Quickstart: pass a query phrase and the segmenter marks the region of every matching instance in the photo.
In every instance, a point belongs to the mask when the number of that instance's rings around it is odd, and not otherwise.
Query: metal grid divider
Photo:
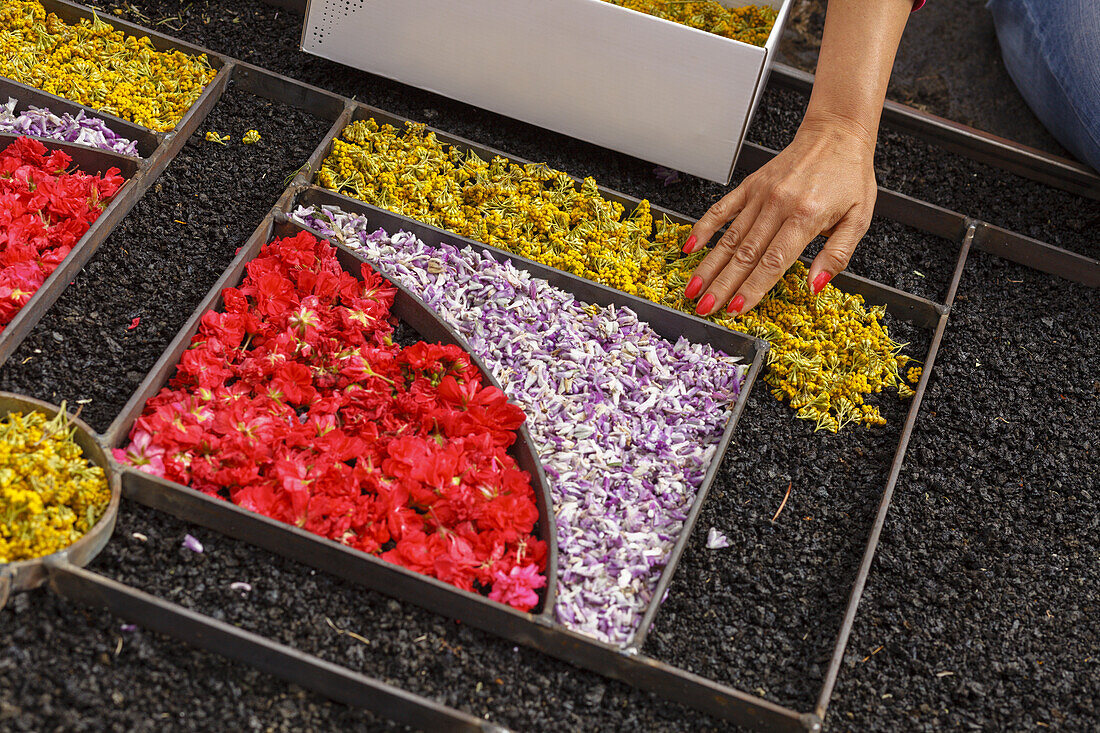
[[[858,608],[878,545],[896,485],[906,454],[909,442],[917,420],[922,402],[946,328],[951,308],[961,280],[977,226],[971,222],[962,243],[944,307],[941,312],[903,428],[882,496],[852,588],[827,672],[824,678],[815,710],[817,716],[824,719],[840,669]]]
[[[717,447],[716,454],[692,503],[680,534],[660,575],[657,587],[630,642],[625,647],[629,654],[638,651],[679,562],[725,453],[763,363],[768,346],[764,341],[733,332],[699,318],[681,313],[601,285],[571,276],[520,256],[467,238],[455,236],[439,229],[316,187],[305,189],[286,205],[335,203],[346,211],[368,215],[385,230],[411,232],[425,242],[435,245],[446,243],[467,247],[486,253],[498,260],[504,260],[589,302],[630,308],[660,335],[670,341],[681,336],[697,342],[708,342],[725,353],[747,359],[751,364]],[[343,243],[335,242],[336,246],[345,249]],[[352,250],[353,256],[366,259]]]
[[[974,248],[1039,271],[1051,274],[1095,288],[1100,287],[1100,260],[1093,259],[984,222],[975,222],[976,230],[973,241]]]
[[[528,624],[523,631],[531,636],[526,643],[572,663],[591,668],[669,697],[686,697],[698,709],[749,725],[768,725],[791,729],[819,729],[838,672],[843,653],[889,503],[902,464],[907,445],[946,325],[950,304],[956,292],[968,251],[971,245],[1017,260],[1035,269],[1049,272],[1048,257],[1061,258],[1058,275],[1078,278],[1096,278],[1097,261],[992,226],[903,195],[880,188],[880,213],[934,234],[957,241],[958,235],[951,236],[949,232],[961,223],[965,225],[965,235],[946,305],[938,308],[938,320],[923,374],[910,409],[879,510],[852,592],[831,665],[815,712],[802,714],[636,654],[626,654],[604,648],[608,646],[571,632],[551,628],[545,623]],[[221,92],[235,66],[242,81],[257,75],[256,89],[271,89],[270,97],[275,98],[277,85],[268,84],[272,78],[330,100],[344,101],[337,121],[349,119],[348,114],[354,102],[228,58],[214,83],[222,79]],[[165,41],[166,45],[190,52],[201,51],[220,59],[218,55],[135,25],[111,19],[116,26]],[[47,6],[61,6],[80,17],[87,17],[91,11],[63,0],[47,0]],[[288,203],[312,171],[312,166],[300,174],[279,202]],[[162,494],[133,492],[132,499],[159,506],[165,502]],[[211,627],[201,620],[183,636],[200,641]],[[773,150],[749,147],[749,160],[755,155],[758,163],[774,155]],[[896,301],[923,301],[898,291],[881,295]],[[181,506],[186,519],[194,520],[193,506],[185,501]],[[850,283],[875,289],[875,284],[853,277]],[[615,192],[604,190],[605,195],[622,200],[633,200]],[[109,434],[114,439],[120,439],[115,424]],[[102,596],[95,596],[101,605],[107,603]],[[320,151],[316,151],[310,162],[315,163]],[[187,137],[182,136],[177,143],[180,148]],[[244,654],[246,661],[261,661]],[[195,104],[188,114],[197,113]],[[208,98],[207,113],[213,101]],[[926,300],[918,306],[932,305]],[[335,575],[347,575],[337,569]]]
[[[768,702],[556,626],[547,613],[535,618],[467,594],[457,595],[454,590],[419,576],[404,578],[408,571],[380,562],[368,568],[361,553],[196,492],[128,469],[123,469],[124,492],[128,498],[324,570],[357,583],[412,602],[568,661],[584,666],[659,693],[673,686],[704,709],[746,724],[776,726],[791,730],[803,729],[802,716]],[[273,230],[269,216],[193,315],[190,323],[179,334],[103,439],[117,446],[149,396],[165,381],[195,331],[202,312],[218,304],[221,288],[239,279],[245,264]],[[751,373],[753,378],[762,366],[763,349],[757,347]],[[636,307],[658,309],[657,305],[642,301]],[[634,300],[631,296],[608,290],[618,298]],[[700,321],[700,325],[720,331],[726,330]],[[424,587],[436,588],[426,594]]]
[[[851,290],[863,290],[870,300],[880,302],[892,300],[893,309],[903,303],[909,306],[909,319],[924,326],[936,325],[936,333],[933,337],[933,346],[937,348],[946,319],[946,307],[864,279],[851,277],[851,283],[837,282],[842,287],[848,285]],[[890,203],[905,214],[907,219],[923,225],[924,230],[934,227],[932,233],[940,235],[947,234],[951,240],[956,241],[965,233],[963,252],[968,248],[973,232],[961,215],[902,196],[898,195]],[[425,231],[437,233],[454,242],[477,246],[484,250],[492,250],[496,255],[523,260],[508,252],[487,246],[411,220],[406,219],[404,228],[420,235]],[[376,218],[390,213],[366,204],[331,192],[326,192],[329,200],[347,209],[368,210]],[[483,156],[505,155],[499,151],[484,148],[433,129],[441,141],[471,149]],[[919,408],[919,403],[910,408],[910,415],[895,457],[894,466],[900,469],[908,434]],[[389,122],[404,122],[404,120],[376,109],[360,104],[352,119],[362,119],[368,116],[380,116]],[[815,709],[814,713],[802,714],[800,718],[802,725],[809,730],[819,730],[824,709],[819,711]],[[636,204],[637,200],[617,192],[600,189],[604,195],[628,205]],[[842,658],[850,628],[842,628],[834,656]],[[866,573],[856,579],[858,588],[853,589],[854,598],[850,610],[853,615],[866,578]],[[953,298],[965,255],[961,253],[947,298]],[[647,658],[639,652],[648,624],[642,630],[642,636],[628,648],[629,652],[639,655],[640,660]],[[688,221],[684,216],[654,206],[654,214],[664,214],[674,221]],[[931,373],[931,368],[936,352],[930,348],[927,364],[928,368],[922,375],[925,385]],[[658,610],[658,603],[647,609],[646,620],[651,624]],[[877,542],[869,541],[865,551],[868,566]],[[334,135],[321,144],[325,149],[322,154],[328,154]],[[681,552],[688,538],[684,533],[677,544]],[[885,493],[892,492],[894,477],[888,480]],[[889,504],[888,497],[879,513],[884,517]],[[930,223],[926,216],[930,209],[935,216]],[[512,156],[505,156],[522,164],[525,160]],[[305,193],[314,193],[322,189],[311,187]],[[884,297],[884,292],[893,297]],[[672,579],[670,574],[664,580]],[[657,660],[648,660],[658,664]]]
[[[964,235],[971,223],[979,229],[973,246],[1036,270],[1093,286],[1100,282],[1100,261],[982,221],[880,186],[874,214],[938,236],[955,240]],[[739,165],[748,170],[756,170],[778,153],[770,148],[746,142],[743,147]]]
[[[1081,163],[1020,144],[998,136],[888,99],[883,106],[883,126],[910,134],[963,157],[980,162],[1053,187],[1094,199],[1100,199],[1100,175]],[[771,79],[776,86],[793,90],[808,96],[814,81],[814,75],[782,63],[775,63],[772,68]]]
[[[156,133],[157,146],[148,157],[143,159],[134,174],[112,200],[73,249],[22,308],[0,334],[0,366],[4,363],[20,345],[98,249],[179,152],[187,140],[206,117],[225,89],[233,69],[232,62],[224,62],[216,77],[206,86],[200,96],[184,115],[173,131],[164,134]],[[83,109],[92,114],[101,115],[97,110],[56,98],[67,103],[65,109]],[[44,103],[54,104],[43,91],[37,98]],[[0,77],[9,88],[16,83]],[[0,84],[0,94],[5,90]]]
[[[69,563],[59,563],[49,567],[49,584],[54,592],[75,602],[106,609],[117,616],[149,630],[182,640],[194,646],[240,662],[348,705],[383,711],[393,720],[419,729],[435,731],[481,731],[497,733],[505,728],[308,654],[232,625],[203,615]]]
[[[713,699],[720,696],[721,700],[709,704],[697,699],[696,706],[747,724],[778,724],[783,720],[787,726],[797,719],[799,727],[813,729],[820,727],[820,720],[814,714],[801,714],[754,697],[639,656],[637,662],[649,662],[647,666],[657,668],[653,678],[640,686],[666,694],[671,689],[680,689],[689,697],[698,698],[709,691]],[[575,663],[581,659],[583,666],[592,667],[610,676],[637,680],[639,667],[627,663],[628,673],[621,663],[609,663],[602,644],[574,634],[573,648],[565,652],[559,647],[554,655]],[[844,276],[838,284],[854,286],[853,290],[861,290],[878,302],[889,303],[894,307],[907,306],[911,316],[917,313],[923,316],[913,320],[927,321],[925,313],[932,303],[854,276]],[[301,189],[335,136],[346,122],[353,107],[362,108],[349,100],[344,100],[343,108],[325,141],[310,159],[309,165],[301,171],[280,201],[289,201],[294,189]],[[300,88],[297,82],[250,67],[246,76],[257,92],[276,98],[283,98],[278,87]],[[617,192],[603,190],[606,196],[628,203],[635,201]],[[332,101],[337,96],[314,89],[314,93]],[[673,212],[655,209],[656,213],[665,213],[678,220],[687,221]],[[628,659],[637,654],[636,647],[631,655],[616,654],[615,660]],[[117,424],[110,431],[114,439],[121,439]],[[558,641],[571,634],[556,629]],[[195,515],[188,511],[181,514],[193,519]],[[599,660],[594,664],[584,664],[585,660]],[[500,152],[482,149],[489,155]],[[736,703],[734,709],[727,708],[730,702]],[[679,317],[693,318],[677,313]]]
[[[101,118],[105,121],[113,132],[137,142],[138,151],[141,158],[151,157],[167,133],[157,132],[106,112],[100,111],[73,101],[16,81],[7,77],[0,76],[0,102],[7,98],[17,99],[17,108],[30,107],[48,108],[52,113],[68,113],[75,116],[81,112]]]

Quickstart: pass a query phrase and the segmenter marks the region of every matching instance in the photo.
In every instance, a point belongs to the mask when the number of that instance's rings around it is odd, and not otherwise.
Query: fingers
[[[807,244],[817,233],[804,222],[792,217],[786,221],[760,259],[757,265],[741,285],[727,308],[728,313],[740,314],[755,307],[795,262]]]
[[[777,207],[766,203],[757,213],[746,208],[731,225],[714,249],[696,268],[692,282],[699,284],[698,290],[705,293],[699,299],[696,312],[701,315],[707,315],[725,304],[733,295],[765,255],[770,243],[782,224],[782,216]]]
[[[740,185],[713,205],[696,223],[684,245],[683,252],[687,254],[698,250],[705,246],[719,229],[740,213],[745,206],[748,199],[748,180]]]
[[[705,257],[696,268],[685,290],[685,297],[689,300],[695,299],[708,288],[713,280],[728,264],[738,249],[738,243],[743,240],[744,236],[753,226],[759,213],[760,205],[758,201],[748,201],[746,208],[741,210],[711,251]]]
[[[814,259],[807,274],[808,283],[812,294],[819,294],[832,278],[846,268],[857,245],[869,227],[870,218],[853,209],[841,219],[833,229],[822,250]]]

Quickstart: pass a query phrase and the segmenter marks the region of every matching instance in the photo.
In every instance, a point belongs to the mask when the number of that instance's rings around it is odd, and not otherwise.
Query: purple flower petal
[[[706,547],[712,550],[726,548],[730,547],[730,541],[722,532],[711,526],[707,534]]]
[[[465,337],[500,382],[510,399],[525,410],[529,432],[550,482],[558,533],[559,579],[555,617],[567,627],[614,644],[627,644],[653,597],[660,576],[715,453],[746,369],[737,359],[684,339],[670,344],[627,308],[592,306],[512,265],[475,249],[428,245],[409,234],[372,231],[365,217],[328,207],[296,210],[291,218],[361,252],[383,275],[411,289]]]
[[[183,546],[190,551],[201,554],[205,551],[201,542],[190,534],[186,534],[183,542]]]

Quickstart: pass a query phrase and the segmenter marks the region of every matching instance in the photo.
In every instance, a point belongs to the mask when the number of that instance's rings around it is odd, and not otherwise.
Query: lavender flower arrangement
[[[432,247],[408,233],[369,232],[367,218],[327,208],[295,210],[293,220],[365,254],[384,275],[410,288],[466,338],[528,418],[527,424],[551,485],[559,540],[557,619],[566,626],[614,644],[628,644],[643,615],[711,461],[746,371],[738,359],[683,339],[672,345],[626,309],[586,304],[526,272],[472,248]]]
[[[31,107],[17,115],[15,111],[17,100],[10,97],[5,105],[0,105],[0,132],[34,136],[66,142],[81,144],[139,158],[137,143],[119,135],[109,128],[103,119],[86,115],[82,109],[75,117],[67,113],[55,115],[48,109]]]

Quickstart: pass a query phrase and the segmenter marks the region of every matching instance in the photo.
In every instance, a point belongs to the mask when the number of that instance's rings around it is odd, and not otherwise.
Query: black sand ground
[[[862,730],[1031,727],[1039,722],[1074,730],[1095,726],[1098,716],[1097,491],[1089,484],[1098,467],[1097,293],[974,254],[930,387],[830,712],[830,728]],[[830,436],[814,433],[759,388],[752,399],[646,651],[801,710],[811,708],[890,460],[905,405],[892,403],[889,427]],[[358,588],[127,503],[115,540],[92,569],[518,729],[709,729],[715,721]],[[0,617],[0,729],[133,729],[166,712],[175,727],[186,729],[378,729],[377,720],[143,631],[125,635],[110,615],[80,609],[40,591],[18,598]],[[724,188],[692,179],[666,186],[653,175],[652,166],[295,53],[296,17],[250,1],[226,10],[210,4],[140,3],[140,13],[169,32],[498,147],[553,164],[689,214],[698,215]],[[95,291],[123,330],[139,297],[142,311],[159,307],[157,342],[164,344],[277,196],[282,183],[252,196],[224,193],[252,207],[231,236],[217,231],[195,238],[195,255],[160,248],[147,280],[177,287],[173,306],[131,290]],[[953,265],[954,245],[878,221],[855,271],[938,298]],[[15,356],[0,373],[0,383],[53,400],[50,384],[76,384],[87,354],[65,345],[93,331],[83,319],[62,316],[71,288],[28,341],[30,363]],[[97,427],[105,427],[156,353],[98,363],[91,384],[119,384],[95,393]],[[942,169],[918,155],[899,157],[897,171],[935,186]],[[231,165],[248,150],[195,146],[194,166]],[[710,525],[724,530],[734,544],[728,550],[707,551],[702,543]],[[756,139],[792,134],[791,122],[757,122]],[[281,179],[305,157],[296,152],[267,158]],[[177,270],[205,257],[210,265],[192,285]],[[922,354],[927,336],[895,324],[895,332]],[[179,548],[189,529],[207,545],[201,557]],[[1034,208],[1054,211],[1057,193],[1040,188]],[[369,646],[333,631],[324,618],[372,640]],[[792,495],[778,520],[770,522],[790,482]],[[323,125],[301,136],[306,155]],[[253,584],[247,595],[227,589],[237,579]],[[972,201],[995,206],[984,189]]]

